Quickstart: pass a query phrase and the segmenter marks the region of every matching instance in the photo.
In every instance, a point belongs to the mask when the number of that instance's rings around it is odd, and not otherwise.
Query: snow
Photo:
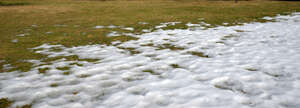
[[[139,22],[139,24],[145,25],[150,23],[144,22]]]
[[[94,28],[98,29],[107,28],[111,29],[118,28],[122,28],[122,26],[118,26],[112,25],[107,26],[98,25],[94,27]]]
[[[122,29],[132,31],[135,29],[131,27],[127,27]]]
[[[169,25],[173,26],[182,22],[168,22],[166,23],[162,23],[154,28],[158,29],[163,28],[169,26]]]
[[[54,32],[47,32],[44,34],[52,34]]]
[[[95,26],[96,29],[103,28],[106,26]]]
[[[18,39],[14,39],[10,41],[13,43],[17,43],[18,41]]]
[[[23,37],[31,34],[27,33],[23,33],[25,34],[19,34],[15,36]]]
[[[94,63],[82,61],[67,61],[64,59],[53,61],[52,64],[36,67],[28,72],[18,72],[0,73],[0,98],[8,98],[15,101],[12,107],[28,104],[32,104],[34,108],[149,108],[258,108],[300,108],[300,61],[300,13],[294,13],[290,15],[272,17],[276,22],[268,22],[264,23],[254,22],[236,26],[221,26],[213,28],[201,29],[196,29],[192,28],[188,29],[163,30],[161,29],[140,35],[132,35],[140,39],[121,43],[114,46],[98,45],[90,45],[68,48],[61,45],[54,45],[44,44],[32,49],[37,53],[45,54],[49,57],[76,55],[81,58],[100,59]],[[168,44],[183,48],[179,50],[166,49],[159,49],[156,47]],[[62,75],[63,71],[55,68],[65,66],[70,66],[70,75]],[[120,49],[117,47],[134,48],[141,53],[131,54],[125,49]],[[38,69],[42,67],[47,67],[51,69],[44,74],[38,74]],[[161,28],[162,26],[177,23],[172,22],[170,23],[163,23],[155,28]],[[51,48],[59,48],[64,50],[53,52]],[[32,63],[43,64],[38,60],[31,60]],[[71,63],[76,63],[83,64],[83,66],[69,65]],[[50,87],[54,84],[58,85],[55,87]],[[154,45],[144,45],[150,43]],[[190,52],[199,52],[194,54]]]
[[[105,35],[108,37],[120,36],[120,34],[118,32],[114,31],[111,32]]]

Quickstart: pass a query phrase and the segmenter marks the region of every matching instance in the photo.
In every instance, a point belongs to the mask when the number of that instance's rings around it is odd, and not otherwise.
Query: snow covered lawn
[[[38,53],[46,54],[51,57],[76,55],[83,59],[100,59],[93,63],[82,61],[68,61],[64,59],[57,60],[48,65],[38,66],[29,72],[23,73],[18,72],[0,73],[0,98],[7,98],[14,101],[13,107],[27,104],[31,104],[35,108],[160,108],[267,108],[300,108],[300,13],[294,13],[291,15],[265,18],[274,22],[261,23],[255,22],[238,26],[221,26],[214,28],[206,28],[201,25],[193,25],[189,29],[163,30],[158,30],[140,35],[134,35],[140,39],[124,42],[114,42],[112,46],[98,45],[89,45],[70,48],[66,48],[61,45],[51,45],[45,44],[39,47],[33,48]],[[49,70],[43,74],[39,73],[39,68],[48,68]],[[32,60],[36,65],[43,64],[40,60]],[[54,48],[63,50],[56,51],[50,50]],[[55,69],[61,66],[61,70]]]

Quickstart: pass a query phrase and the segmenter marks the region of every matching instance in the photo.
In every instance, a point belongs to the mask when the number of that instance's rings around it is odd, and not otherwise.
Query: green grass
[[[142,29],[152,28],[160,23],[165,22],[178,21],[184,23],[164,28],[164,29],[187,28],[183,25],[188,22],[197,23],[199,22],[198,18],[204,18],[204,22],[212,24],[212,27],[216,25],[220,25],[226,21],[230,25],[234,25],[241,22],[260,21],[265,21],[258,18],[265,16],[273,16],[279,13],[284,15],[288,12],[300,11],[300,2],[272,1],[241,1],[238,3],[233,3],[233,1],[214,1],[192,0],[105,0],[80,0],[1,0],[0,11],[0,60],[6,60],[0,63],[0,72],[18,71],[25,72],[32,68],[32,64],[25,61],[31,59],[44,60],[49,63],[54,60],[44,55],[34,53],[30,48],[38,46],[44,43],[55,44],[61,44],[67,47],[94,44],[106,44],[110,46],[111,42],[119,40],[123,42],[138,39],[130,36],[106,37],[105,35],[113,30],[119,32],[126,32],[120,29],[93,29],[97,25],[112,25],[135,27],[135,31],[125,31],[140,34]],[[6,64],[11,64],[14,68],[7,70],[2,66]],[[15,36],[24,33],[30,34],[23,37]],[[149,22],[145,25],[139,24],[139,22]],[[177,47],[169,46],[165,46],[177,50]],[[16,43],[10,41],[15,39],[19,41]],[[17,5],[22,3],[27,5]],[[64,26],[54,26],[56,25],[66,25]],[[59,49],[54,49],[54,51],[59,51]]]

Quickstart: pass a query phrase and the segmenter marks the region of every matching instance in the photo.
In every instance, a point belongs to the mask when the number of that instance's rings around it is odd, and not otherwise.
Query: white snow
[[[132,31],[135,29],[131,27],[125,27],[127,28],[123,28],[121,29]]]
[[[106,26],[95,26],[96,29],[104,28]]]
[[[120,36],[120,34],[118,32],[114,31],[111,32],[107,34],[106,35],[106,36],[111,37],[116,36]]]
[[[61,24],[56,24],[53,26],[58,27],[67,27],[69,25]]]
[[[30,35],[29,33],[26,33],[22,34],[15,35],[21,37],[25,36]]]
[[[139,24],[145,25],[150,23],[144,22],[139,22]]]
[[[166,23],[162,23],[154,28],[158,29],[163,28],[169,26],[169,25],[173,26],[182,22],[168,22]]]
[[[54,32],[47,32],[44,34],[52,34]]]
[[[145,108],[300,108],[300,43],[300,13],[293,13],[295,14],[284,16],[277,16],[273,18],[277,21],[264,23],[254,22],[242,25],[225,27],[221,26],[215,28],[201,29],[192,29],[158,30],[140,35],[136,35],[139,39],[121,43],[117,46],[95,45],[90,45],[67,48],[61,45],[52,45],[46,44],[33,48],[38,53],[46,54],[50,57],[76,55],[82,58],[101,59],[95,63],[91,63],[83,61],[67,61],[63,59],[51,62],[52,64],[41,66],[51,68],[44,74],[38,74],[38,67],[33,68],[30,72],[18,72],[0,73],[0,98],[8,98],[15,101],[13,107],[26,104],[32,104],[34,108]],[[180,50],[162,49],[158,50],[157,46],[168,44],[178,47],[185,48]],[[70,75],[62,75],[63,71],[55,69],[64,66],[70,66]],[[116,48],[118,47],[133,48],[141,53],[134,54],[130,54],[128,50]],[[54,52],[50,50],[52,48],[62,48],[63,50],[59,52]],[[68,65],[75,62],[83,65],[82,67],[74,65]],[[36,60],[32,60],[33,63],[42,64]],[[165,23],[156,28],[159,28],[170,23]],[[57,84],[57,87],[51,87],[50,84]],[[197,52],[201,54],[198,55],[190,52]],[[154,45],[144,45],[150,43]]]

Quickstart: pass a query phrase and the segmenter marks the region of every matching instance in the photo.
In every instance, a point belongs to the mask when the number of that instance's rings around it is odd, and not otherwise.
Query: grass
[[[13,105],[13,101],[10,100],[6,98],[0,98],[0,108],[9,108],[12,103]],[[18,106],[15,108],[30,108],[33,106],[30,104],[26,104],[28,105]]]
[[[258,69],[252,68],[246,68],[246,70],[251,71],[258,71]]]
[[[63,71],[63,75],[69,75],[71,73],[68,71],[64,72]]]
[[[126,50],[127,51],[132,55],[138,54],[142,52],[136,50],[135,48],[128,47],[124,48],[126,47],[117,47],[120,49]]]
[[[191,52],[187,52],[195,56],[206,58],[210,58],[210,57],[202,52],[193,51],[189,51]]]
[[[71,68],[67,66],[63,67],[56,67],[56,69],[63,71],[69,70]]]
[[[172,50],[173,51],[180,50],[184,50],[184,48],[173,45],[169,44],[170,43],[167,43],[160,45],[157,50],[168,49]]]
[[[231,38],[239,37],[239,36],[231,34],[230,34],[228,35],[227,35],[221,38],[221,40],[227,40]]]
[[[29,3],[23,2],[1,2],[0,0],[0,6],[18,6],[29,5]]]
[[[50,87],[58,87],[60,85],[56,83],[52,83],[51,85],[50,83]]]
[[[182,68],[177,64],[171,64],[170,66],[173,68]]]
[[[145,69],[147,70],[143,70],[143,72],[149,73],[153,75],[160,75],[160,74],[150,69]]]
[[[76,77],[80,78],[86,78],[90,76],[89,74],[81,74]]]
[[[9,100],[6,98],[1,98],[0,101],[0,108],[9,108],[9,107],[13,102]]]
[[[286,12],[300,11],[300,2],[280,1],[241,1],[238,3],[233,3],[233,1],[215,1],[193,0],[106,0],[33,0],[1,0],[0,7],[0,60],[6,60],[0,63],[0,72],[20,71],[25,72],[31,69],[33,64],[26,61],[31,59],[44,60],[47,62],[53,62],[45,55],[35,53],[28,49],[45,43],[52,44],[61,44],[67,47],[95,44],[105,44],[109,45],[114,41],[125,41],[138,39],[133,37],[127,36],[107,37],[106,34],[112,31],[122,32],[126,31],[117,28],[111,29],[98,29],[92,28],[98,25],[108,26],[109,25],[115,25],[135,28],[135,30],[125,32],[139,33],[144,29],[154,28],[154,26],[164,22],[182,22],[182,24],[178,24],[164,28],[165,29],[185,28],[184,24],[189,22],[198,23],[200,18],[204,18],[204,22],[214,25],[220,25],[225,22],[234,25],[242,22],[261,21],[265,21],[258,18],[265,16],[273,16],[277,14],[287,14]],[[12,69],[6,70],[3,65],[11,63]],[[21,34],[29,34],[23,37],[17,36]],[[139,22],[146,22],[150,24],[139,24]],[[16,38],[19,42],[10,42]],[[170,46],[176,50],[179,48]],[[54,49],[56,51],[60,49]],[[49,59],[48,61],[44,59]]]
[[[45,74],[47,71],[48,70],[51,68],[47,67],[45,68],[39,68],[38,70],[40,74]]]

